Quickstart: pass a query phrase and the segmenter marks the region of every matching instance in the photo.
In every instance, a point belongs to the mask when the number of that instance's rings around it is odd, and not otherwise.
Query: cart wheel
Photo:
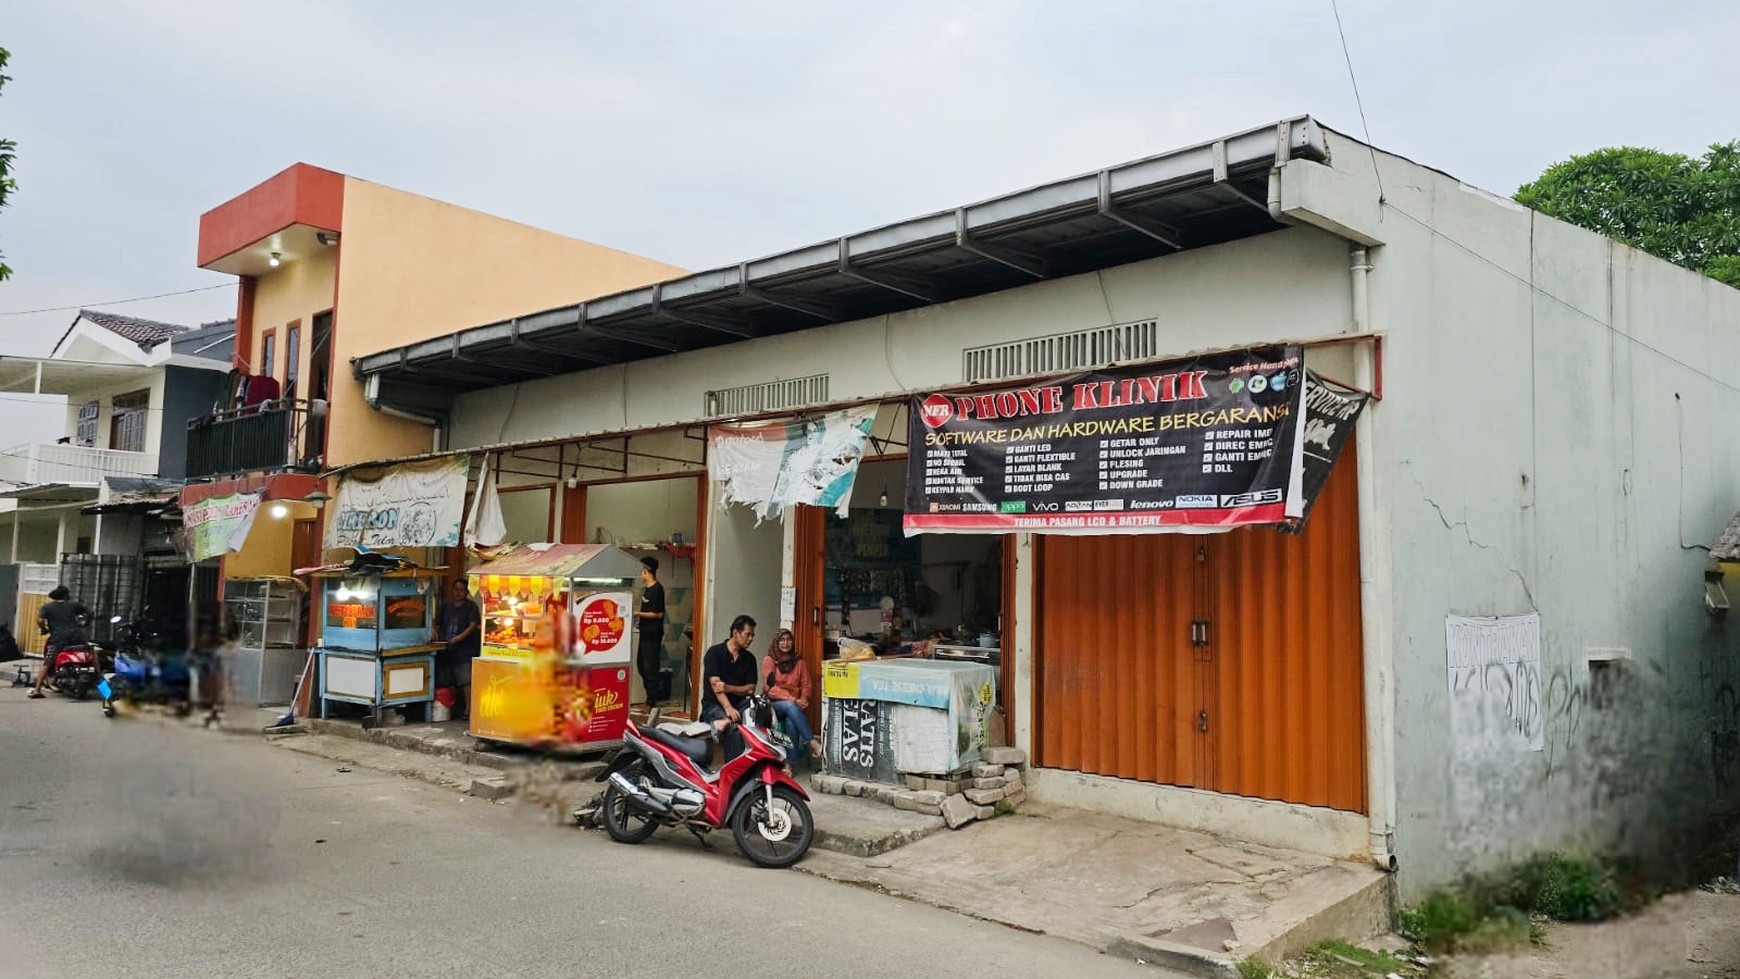
[[[607,832],[614,841],[637,845],[649,838],[658,827],[656,818],[633,805],[628,796],[613,783],[608,783],[603,799],[603,821]],[[632,782],[639,782],[643,771],[642,767],[637,764],[625,769],[622,774]]]

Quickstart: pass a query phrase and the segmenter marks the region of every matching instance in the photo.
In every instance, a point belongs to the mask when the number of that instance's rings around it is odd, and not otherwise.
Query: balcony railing
[[[190,479],[292,469],[319,469],[324,437],[324,414],[316,415],[309,402],[285,400],[223,411],[188,424],[187,474]]]
[[[53,483],[98,484],[106,476],[151,476],[156,474],[158,460],[154,453],[95,448],[66,444],[27,444],[0,451],[0,480],[23,485]]]

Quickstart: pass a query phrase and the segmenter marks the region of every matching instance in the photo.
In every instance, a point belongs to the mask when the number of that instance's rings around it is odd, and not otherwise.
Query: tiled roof
[[[79,319],[99,326],[137,343],[141,349],[147,351],[179,334],[187,331],[189,327],[82,308],[79,312]]]
[[[1737,514],[1720,536],[1712,550],[1713,559],[1726,562],[1740,562],[1740,514]]]

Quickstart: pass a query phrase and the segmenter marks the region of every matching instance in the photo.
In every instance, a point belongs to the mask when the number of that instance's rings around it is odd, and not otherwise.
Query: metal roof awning
[[[0,356],[0,393],[59,395],[96,388],[110,384],[126,383],[150,378],[156,368],[146,366],[9,356]]]
[[[1327,160],[1325,131],[1306,115],[1238,135],[783,253],[415,343],[352,360],[353,371],[384,405],[412,411],[444,411],[452,394],[861,319],[966,298],[1265,233],[1283,227],[1268,214],[1268,171],[1285,159]]]

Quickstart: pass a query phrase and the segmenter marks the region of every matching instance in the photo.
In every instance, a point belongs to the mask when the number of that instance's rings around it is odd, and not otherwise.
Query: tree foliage
[[[1682,266],[1740,288],[1740,139],[1713,146],[1700,158],[1633,147],[1608,148],[1572,158],[1548,168],[1538,179],[1519,188],[1514,199],[1536,210],[1608,236]]]
[[[0,208],[4,207],[9,197],[16,187],[16,181],[11,174],[15,152],[15,142],[9,139],[0,138]],[[4,89],[5,83],[11,79],[4,72],[10,57],[8,49],[0,48],[0,90]],[[4,257],[0,254],[0,282],[10,277],[12,270],[4,261]]]

